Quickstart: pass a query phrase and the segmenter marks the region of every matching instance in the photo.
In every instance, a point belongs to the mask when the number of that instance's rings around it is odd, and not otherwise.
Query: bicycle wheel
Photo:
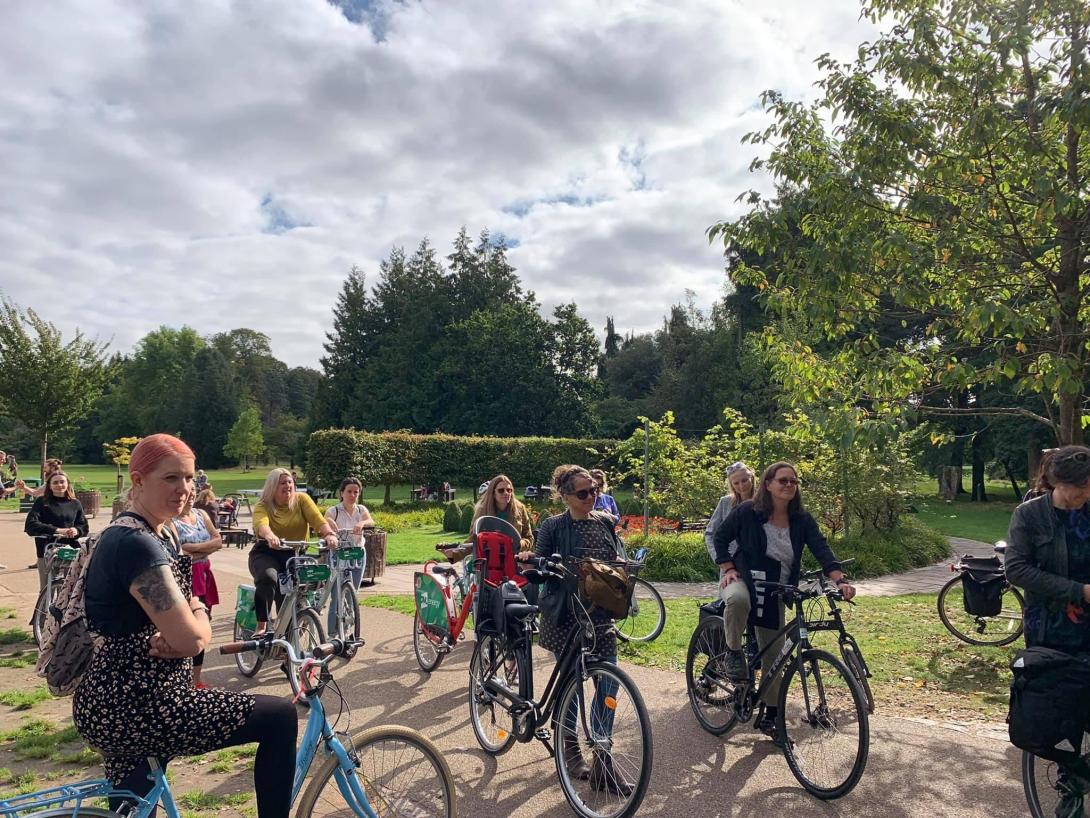
[[[937,603],[939,617],[944,625],[955,637],[969,644],[987,646],[1002,646],[1012,643],[1022,635],[1023,627],[1024,599],[1019,590],[1009,585],[1003,591],[1002,608],[999,614],[993,617],[983,617],[970,614],[965,610],[961,577],[958,573],[940,590]]]
[[[494,635],[483,635],[477,641],[470,661],[469,676],[469,705],[472,728],[479,744],[485,751],[493,755],[499,755],[510,749],[516,739],[514,719],[504,701],[488,691],[485,687],[486,681],[494,679],[517,693],[525,657],[508,649],[503,640]]]
[[[48,809],[38,812],[33,813],[36,818],[63,818],[89,816],[96,818],[121,818],[121,814],[107,809],[91,807],[80,807],[77,812],[75,805]]]
[[[301,610],[296,610],[294,626],[288,633],[286,637],[300,656],[326,641],[326,637],[319,618],[315,611],[309,607]],[[295,668],[288,668],[288,680],[294,695],[300,693],[300,682]],[[306,702],[304,697],[300,702]]]
[[[690,639],[686,661],[686,684],[690,705],[701,728],[713,735],[723,735],[734,727],[737,722],[736,704],[744,694],[746,686],[730,681],[720,669],[726,648],[722,620],[717,618],[701,621]]]
[[[437,669],[442,662],[445,655],[437,646],[438,637],[434,637],[426,631],[418,615],[414,617],[413,647],[418,664],[422,670],[429,673]]]
[[[869,753],[869,725],[862,694],[852,674],[841,661],[824,651],[811,649],[801,653],[801,667],[793,658],[784,674],[780,691],[777,729],[789,767],[805,789],[820,799],[839,798],[852,790],[863,773]]]
[[[583,818],[627,818],[637,811],[643,800],[652,773],[653,753],[650,719],[638,688],[628,675],[614,664],[600,660],[586,663],[585,679],[578,674],[570,677],[559,697],[554,717],[554,758],[562,790],[572,809]],[[591,769],[587,778],[575,777],[569,769],[580,759]]]
[[[868,715],[875,712],[875,705],[866,667],[858,648],[854,642],[840,642],[840,649],[844,663],[859,684],[860,689],[864,696]]]
[[[240,673],[246,677],[254,677],[260,669],[266,657],[262,650],[242,652],[235,654],[235,661]],[[251,640],[255,631],[241,625],[236,619],[233,634],[233,641],[238,642]]]
[[[416,731],[404,727],[384,726],[359,730],[345,741],[346,748],[358,763],[357,768],[346,771],[348,775],[356,775],[372,809],[379,818],[394,818],[398,816],[418,816],[422,818],[457,818],[455,787],[451,772],[443,756],[433,743]],[[352,818],[365,811],[362,804],[349,804],[339,788],[336,775],[340,768],[337,758],[330,755],[320,766],[301,797],[297,814],[298,818],[346,816]]]
[[[48,588],[43,588],[40,592],[35,604],[31,620],[33,635],[36,645],[41,646],[41,641],[45,624],[49,609],[49,602],[46,598]]]
[[[628,617],[615,621],[615,629],[618,637],[624,641],[644,643],[653,641],[660,635],[665,625],[666,611],[662,597],[654,586],[645,580],[637,577],[634,581],[633,593]]]
[[[335,615],[332,606],[328,618],[329,636],[340,640],[358,639],[360,632],[360,605],[353,586],[350,582],[345,582],[341,587]]]
[[[1022,756],[1022,779],[1025,794],[1032,818],[1053,818],[1059,797],[1057,788],[1058,778],[1058,771],[1056,763],[1036,756],[1025,750]]]

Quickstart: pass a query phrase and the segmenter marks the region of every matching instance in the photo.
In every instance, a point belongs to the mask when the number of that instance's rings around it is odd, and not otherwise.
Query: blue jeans
[[[592,735],[594,739],[610,737],[613,729],[615,714],[615,707],[606,707],[606,699],[615,696],[618,690],[618,683],[612,678],[600,680],[595,679],[595,694],[592,702],[590,718]],[[572,735],[578,735],[578,699],[573,699],[572,703],[564,717],[563,728]],[[615,653],[611,655],[600,655],[599,659],[617,665],[617,658]],[[559,660],[560,654],[554,652],[554,656]]]

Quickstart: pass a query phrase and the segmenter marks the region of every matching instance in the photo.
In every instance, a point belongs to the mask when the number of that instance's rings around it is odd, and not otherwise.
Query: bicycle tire
[[[651,583],[637,576],[633,581],[633,596],[632,605],[636,605],[637,615],[633,618],[631,604],[629,616],[615,622],[614,627],[617,637],[626,642],[648,643],[656,639],[663,631],[666,619],[666,609],[660,593]],[[645,606],[649,610],[645,613],[640,609]]]
[[[496,673],[493,667],[507,667],[506,657],[497,659],[497,650],[501,657],[506,653],[513,653],[519,680],[524,678],[526,659],[521,652],[510,652],[502,639],[493,635],[482,635],[476,642],[469,664],[469,702],[471,726],[478,743],[485,752],[495,756],[502,755],[512,747],[516,739],[514,718],[506,707],[484,689],[484,682]],[[504,682],[509,686],[512,681],[507,677]]]
[[[349,582],[345,582],[341,586],[336,615],[334,615],[332,604],[328,617],[328,635],[332,638],[337,638],[342,640],[359,639],[360,633],[360,604],[353,585]]]
[[[980,646],[1004,646],[1017,640],[1023,634],[1025,602],[1021,592],[1013,586],[1008,585],[1003,592],[1003,599],[1006,600],[1007,594],[1012,594],[1019,608],[1016,629],[998,632],[993,639],[982,638],[980,633],[972,634],[954,624],[946,603],[953,593],[961,590],[961,574],[956,575],[944,585],[937,598],[937,606],[939,618],[950,633],[965,643]],[[976,617],[977,627],[984,621],[1006,621],[1010,623],[1013,619],[1013,610],[1002,617]],[[955,598],[949,607],[955,611],[963,610],[963,604]]]
[[[614,677],[618,690],[605,698],[606,706],[613,714],[613,723],[609,729],[609,767],[631,785],[631,790],[615,808],[605,811],[593,808],[591,804],[600,797],[601,790],[595,782],[594,766],[599,762],[594,755],[588,761],[583,754],[583,745],[590,742],[584,735],[581,741],[562,725],[563,716],[576,702],[579,695],[586,697],[583,677],[575,673],[569,678],[559,696],[553,720],[554,730],[553,755],[561,788],[570,807],[583,818],[630,818],[641,806],[651,778],[653,762],[653,749],[650,718],[638,688],[627,673],[614,663],[596,660],[585,664],[586,681],[597,691],[597,678]],[[627,730],[621,740],[621,747],[627,749],[629,743],[634,741],[638,732],[638,747],[635,752],[618,753],[617,711],[630,704],[638,723],[636,730]],[[578,753],[592,769],[591,776],[585,780],[571,778],[566,758]],[[639,754],[639,771],[633,776],[627,764]],[[576,731],[582,733],[582,717],[576,715]],[[603,783],[611,777],[607,772],[596,780]],[[586,790],[590,801],[581,794],[580,789]],[[588,711],[587,720],[593,718]]]
[[[841,798],[856,786],[865,769],[869,754],[869,722],[861,691],[852,673],[840,660],[823,650],[810,649],[801,652],[802,669],[809,668],[810,684],[801,678],[799,663],[792,658],[785,671],[780,690],[776,729],[789,767],[796,778],[808,792],[823,800]],[[808,773],[809,764],[801,759],[799,750],[804,738],[817,737],[821,744],[827,744],[831,736],[850,726],[849,704],[854,713],[858,732],[852,764],[839,780],[819,783]],[[799,718],[799,707],[788,704],[788,696],[796,680],[805,687],[801,698],[803,718]],[[828,770],[830,765],[820,764],[821,769]],[[816,709],[811,705],[816,699],[818,703]],[[819,662],[830,667],[821,669]],[[846,748],[853,742],[849,737]]]
[[[39,648],[40,646],[49,607],[48,601],[44,598],[47,592],[47,588],[42,588],[37,598],[32,616],[31,622],[34,641]]]
[[[235,662],[240,673],[245,677],[252,678],[258,673],[264,663],[265,655],[261,649],[253,651],[246,651],[235,654]],[[236,642],[248,641],[253,638],[254,630],[241,625],[236,619],[234,624],[233,639]]]
[[[686,685],[690,705],[701,728],[712,735],[724,735],[737,724],[738,718],[735,706],[738,696],[744,689],[714,672],[711,664],[720,658],[725,648],[722,619],[717,618],[700,621],[690,640],[686,660]]]
[[[410,814],[426,818],[457,818],[456,792],[453,776],[443,755],[431,741],[417,731],[402,726],[380,726],[356,730],[344,743],[360,763],[352,772],[359,776],[361,786],[367,795],[373,809],[380,818],[403,814],[405,805],[403,799],[415,798]],[[387,791],[390,786],[368,769],[369,763],[382,760],[378,756],[386,753],[377,746],[388,742],[395,742],[403,746],[416,748],[430,764],[427,778],[423,776],[412,787],[399,788],[393,799]],[[321,809],[317,815],[326,818],[336,815],[355,816],[354,805],[346,804],[334,776],[339,764],[336,756],[327,756],[312,777],[311,782],[301,796],[296,818],[312,818],[320,797],[324,804],[334,809]],[[437,792],[442,802],[432,813],[420,810],[422,796],[428,794],[427,783],[439,784]],[[403,751],[396,753],[395,765],[402,771],[406,767],[405,755]],[[395,804],[393,809],[387,810],[384,805]]]
[[[85,816],[91,816],[94,818],[121,818],[121,813],[102,808],[94,807],[81,807],[77,810],[74,805],[48,809],[38,812],[32,813],[37,818],[68,818],[71,816],[78,818]]]
[[[873,714],[875,710],[875,704],[865,664],[856,645],[850,642],[841,642],[840,647],[841,654],[845,664],[856,679],[864,696],[868,714]]]
[[[1053,818],[1059,797],[1056,787],[1056,763],[1042,759],[1027,751],[1023,751],[1021,768],[1024,793],[1030,810],[1031,818]]]
[[[300,656],[326,641],[326,636],[317,613],[311,608],[296,610],[294,626],[286,637]],[[301,689],[299,678],[295,668],[289,668],[287,675],[293,694],[298,695]],[[301,697],[299,701],[305,704],[307,698]],[[303,638],[305,633],[307,637],[305,642]]]
[[[425,673],[431,673],[443,663],[444,653],[437,648],[434,642],[424,629],[418,613],[413,620],[413,643],[414,653],[419,666]]]

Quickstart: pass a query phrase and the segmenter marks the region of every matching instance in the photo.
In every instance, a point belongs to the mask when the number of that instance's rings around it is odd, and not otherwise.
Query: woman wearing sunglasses
[[[854,597],[855,590],[846,579],[837,560],[815,520],[803,507],[797,469],[790,463],[781,461],[772,464],[764,471],[754,499],[735,507],[715,532],[714,545],[721,574],[720,594],[725,603],[724,617],[727,651],[724,671],[733,679],[745,679],[749,675],[741,648],[742,635],[751,616],[756,627],[758,642],[761,650],[774,643],[766,655],[775,657],[782,649],[782,637],[776,638],[784,623],[784,604],[779,595],[770,600],[769,594],[753,585],[755,579],[794,585],[798,583],[803,547],[809,548],[830,580],[837,584],[847,601]],[[756,727],[777,742],[775,726],[780,679],[767,687],[762,697],[764,711]]]
[[[520,559],[527,559],[533,555],[534,537],[529,513],[525,506],[514,497],[514,487],[512,481],[505,475],[499,474],[486,483],[475,506],[470,531],[474,530],[478,519],[485,516],[497,517],[510,523],[520,535],[519,551],[517,555]],[[461,559],[473,552],[473,542],[454,548],[446,549],[442,552],[453,562]]]

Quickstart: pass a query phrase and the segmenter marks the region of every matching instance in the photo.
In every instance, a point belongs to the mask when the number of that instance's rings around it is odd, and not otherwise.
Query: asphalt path
[[[682,674],[626,665],[643,695],[652,717],[654,764],[652,780],[639,815],[705,818],[712,816],[788,815],[889,818],[944,816],[1014,817],[1028,815],[1022,792],[1016,751],[994,730],[969,730],[936,722],[915,721],[876,715],[871,718],[871,752],[866,770],[857,788],[842,799],[824,803],[807,794],[792,776],[780,751],[762,736],[743,725],[725,737],[713,737],[700,730],[690,710]],[[469,723],[466,684],[472,636],[456,648],[437,671],[429,675],[419,670],[412,651],[410,617],[390,611],[363,607],[362,632],[368,643],[351,663],[335,668],[335,675],[351,707],[351,728],[389,724],[407,725],[423,732],[441,748],[456,778],[460,816],[476,818],[572,816],[559,787],[552,758],[540,743],[517,744],[505,755],[492,758],[478,747]],[[29,611],[37,582],[28,566],[27,541],[21,533],[21,516],[0,514],[0,561],[12,567],[0,573],[0,589],[8,603]],[[290,695],[287,681],[274,664],[267,665],[254,680],[239,675],[232,660],[211,650],[204,675],[209,684],[276,695]],[[243,551],[229,551],[214,557],[223,602],[214,613],[216,641],[230,641],[230,617],[236,583],[248,580]],[[551,662],[547,653],[538,654],[536,679],[547,680]]]

